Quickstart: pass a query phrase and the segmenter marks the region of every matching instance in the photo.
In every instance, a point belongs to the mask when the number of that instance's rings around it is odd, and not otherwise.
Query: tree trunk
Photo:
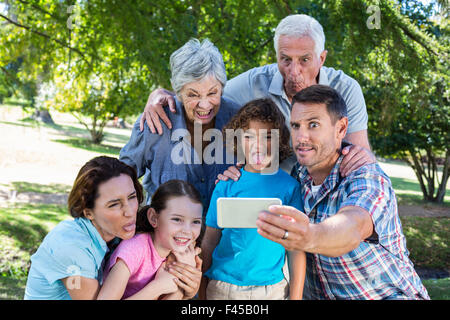
[[[104,137],[103,131],[102,129],[98,130],[92,129],[91,131],[90,129],[91,139],[94,144],[100,144],[102,141]]]
[[[446,186],[449,178],[450,172],[450,152],[448,149],[446,152],[444,166],[442,173],[442,178],[439,186],[438,189],[436,197],[436,202],[439,203],[443,203],[446,191]]]
[[[35,113],[31,116],[31,118],[37,121],[44,122],[44,123],[53,125],[55,124],[48,110],[40,110],[36,109]]]

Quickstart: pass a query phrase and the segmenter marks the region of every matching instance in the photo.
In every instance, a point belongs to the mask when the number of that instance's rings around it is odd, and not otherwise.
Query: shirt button
[[[205,181],[205,179],[203,178],[201,178],[201,182],[204,183]]]

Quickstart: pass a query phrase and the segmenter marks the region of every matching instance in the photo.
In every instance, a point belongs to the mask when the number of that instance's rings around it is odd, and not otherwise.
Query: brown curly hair
[[[259,121],[265,123],[269,123],[273,125],[273,129],[278,129],[280,133],[279,136],[279,161],[281,162],[287,158],[292,154],[292,149],[290,146],[290,133],[285,123],[285,118],[274,102],[268,98],[260,99],[253,100],[244,105],[232,119],[223,127],[222,131],[225,139],[226,135],[226,130],[233,130],[242,129],[247,130],[249,127],[250,121]],[[232,147],[227,145],[227,149],[232,149],[235,155],[236,155],[238,151],[235,143]]]

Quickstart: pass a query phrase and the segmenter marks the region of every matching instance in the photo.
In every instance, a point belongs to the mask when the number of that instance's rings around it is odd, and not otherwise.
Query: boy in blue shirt
[[[271,99],[259,99],[248,102],[222,130],[245,130],[240,141],[242,148],[234,148],[236,152],[240,151],[245,155],[246,164],[241,170],[241,178],[237,181],[220,181],[214,190],[206,218],[206,230],[202,245],[203,268],[205,272],[199,294],[200,299],[217,300],[253,300],[270,299],[274,300],[287,299],[301,299],[305,275],[306,261],[304,252],[288,252],[288,258],[290,285],[284,276],[283,269],[286,252],[282,246],[259,235],[256,228],[231,228],[221,229],[217,224],[217,198],[225,197],[280,198],[283,204],[301,209],[300,186],[298,182],[280,169],[277,164],[287,158],[290,152],[289,141],[289,132],[285,124],[285,119]]]

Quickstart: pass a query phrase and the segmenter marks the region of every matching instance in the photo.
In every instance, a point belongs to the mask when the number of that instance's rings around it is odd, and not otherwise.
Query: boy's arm
[[[289,294],[289,300],[301,300],[303,295],[303,291],[306,272],[306,256],[305,252],[301,251],[287,251],[288,259],[288,263],[290,279]]]
[[[212,227],[207,226],[206,229],[204,239],[202,240],[201,253],[201,257],[203,261],[202,272],[206,272],[210,267],[212,262],[212,254],[214,250],[219,242],[221,238],[222,233],[221,229],[217,229]],[[208,279],[206,277],[202,277],[202,279],[199,291],[199,299],[203,300],[206,299],[206,288]]]

